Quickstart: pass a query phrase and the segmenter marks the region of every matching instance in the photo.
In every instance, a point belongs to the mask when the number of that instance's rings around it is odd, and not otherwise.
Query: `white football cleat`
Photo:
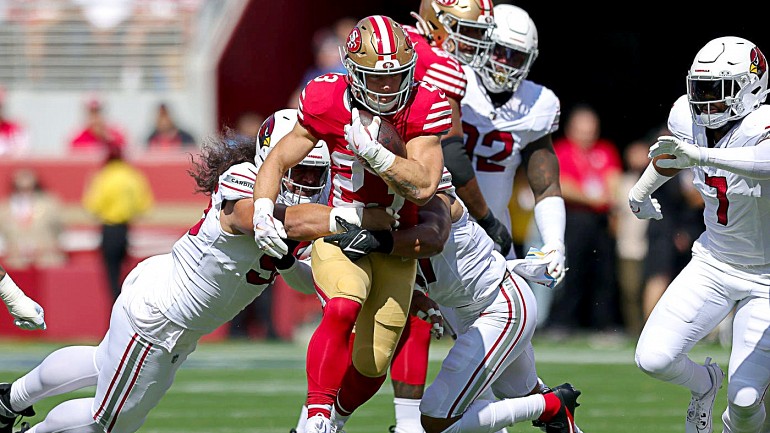
[[[326,417],[319,413],[312,417],[307,420],[305,431],[307,433],[333,433],[332,425],[330,419]]]
[[[712,414],[715,398],[718,391],[721,387],[724,379],[724,373],[717,364],[711,362],[712,358],[707,356],[704,365],[708,371],[713,386],[704,394],[700,396],[693,395],[690,402],[687,413],[685,428],[685,433],[712,433],[713,429],[712,422]]]

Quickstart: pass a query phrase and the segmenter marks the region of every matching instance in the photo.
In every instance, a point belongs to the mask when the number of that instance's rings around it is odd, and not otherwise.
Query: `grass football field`
[[[295,424],[305,394],[304,345],[288,343],[229,342],[202,344],[181,369],[169,393],[150,414],[140,432],[163,433],[233,433],[240,432],[287,433]],[[633,360],[633,340],[613,345],[592,344],[590,339],[578,338],[567,342],[534,341],[539,374],[548,384],[556,385],[569,381],[583,392],[576,414],[577,423],[585,433],[615,433],[619,431],[638,433],[682,432],[690,392],[678,387],[651,379],[636,369]],[[0,382],[12,381],[32,368],[50,352],[64,345],[7,341],[0,341]],[[346,427],[347,433],[385,433],[394,422],[391,387],[388,380],[376,396],[356,412]],[[691,358],[702,363],[706,355],[711,356],[726,370],[729,350],[716,345],[702,343],[695,347]],[[65,399],[93,396],[93,387],[78,392],[43,400],[35,405],[37,416],[26,421],[39,422],[48,410]],[[439,341],[432,346],[429,382],[439,368],[441,359],[450,346],[448,341]],[[726,382],[718,395],[714,413],[714,431],[721,431],[720,416],[725,407]],[[539,432],[527,422],[508,428],[509,432]]]

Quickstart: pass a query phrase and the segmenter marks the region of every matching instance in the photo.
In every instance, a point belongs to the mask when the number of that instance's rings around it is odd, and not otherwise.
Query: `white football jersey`
[[[767,220],[770,215],[770,180],[760,180],[748,178],[719,168],[707,166],[696,166],[691,168],[694,175],[693,182],[705,201],[704,218],[706,229],[697,241],[720,261],[739,266],[756,266],[770,264],[770,225]],[[715,144],[715,148],[729,148],[754,146],[770,134],[767,128],[770,123],[770,106],[762,105],[758,109],[744,117],[728,134]],[[670,112],[668,123],[669,130],[678,138],[702,147],[708,147],[704,128],[693,123],[687,98],[685,94],[676,101]]]
[[[550,89],[528,80],[522,81],[510,100],[498,108],[493,105],[477,74],[469,66],[464,66],[468,82],[465,96],[462,100],[462,120],[466,146],[471,158],[479,186],[492,212],[510,231],[511,225],[508,207],[511,198],[515,173],[522,160],[521,152],[528,144],[558,130],[560,111],[560,101]]]
[[[460,219],[452,224],[451,232],[442,252],[429,258],[419,259],[417,284],[427,289],[431,298],[441,305],[449,307],[467,306],[488,299],[496,293],[506,270],[506,259],[494,249],[494,243],[479,225],[471,220],[466,210]]]
[[[220,225],[220,211],[225,200],[238,200],[252,197],[257,170],[252,162],[244,162],[229,168],[220,178],[215,192],[211,197],[209,208],[204,213],[202,219],[174,244],[171,253],[172,277],[165,287],[158,287],[145,295],[145,302],[153,303],[166,318],[187,329],[202,333],[210,332],[231,319],[251,302],[273,281],[276,271],[268,257],[258,248],[251,235],[236,235],[225,232]]]

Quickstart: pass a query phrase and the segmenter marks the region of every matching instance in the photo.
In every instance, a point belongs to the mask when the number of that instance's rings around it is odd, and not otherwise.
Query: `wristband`
[[[19,297],[25,296],[23,292],[16,284],[7,273],[0,281],[0,298],[4,301],[6,305],[9,305],[16,301]]]
[[[330,213],[329,220],[329,231],[332,233],[341,233],[345,231],[344,227],[338,224],[335,217],[339,217],[351,224],[361,227],[362,222],[363,212],[363,208],[341,207],[333,207]]]
[[[367,161],[372,169],[377,173],[381,173],[385,171],[391,167],[395,161],[396,155],[392,152],[379,144],[379,146],[372,157],[367,159]]]
[[[542,198],[534,207],[534,216],[543,244],[550,244],[554,242],[564,245],[564,241],[566,224],[566,212],[563,197],[553,196]]]

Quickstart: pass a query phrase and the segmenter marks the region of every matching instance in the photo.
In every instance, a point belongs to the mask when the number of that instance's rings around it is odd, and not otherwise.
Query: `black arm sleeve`
[[[452,175],[452,183],[457,187],[462,187],[475,177],[475,173],[470,159],[465,151],[463,139],[457,136],[452,136],[441,141],[445,166]]]

